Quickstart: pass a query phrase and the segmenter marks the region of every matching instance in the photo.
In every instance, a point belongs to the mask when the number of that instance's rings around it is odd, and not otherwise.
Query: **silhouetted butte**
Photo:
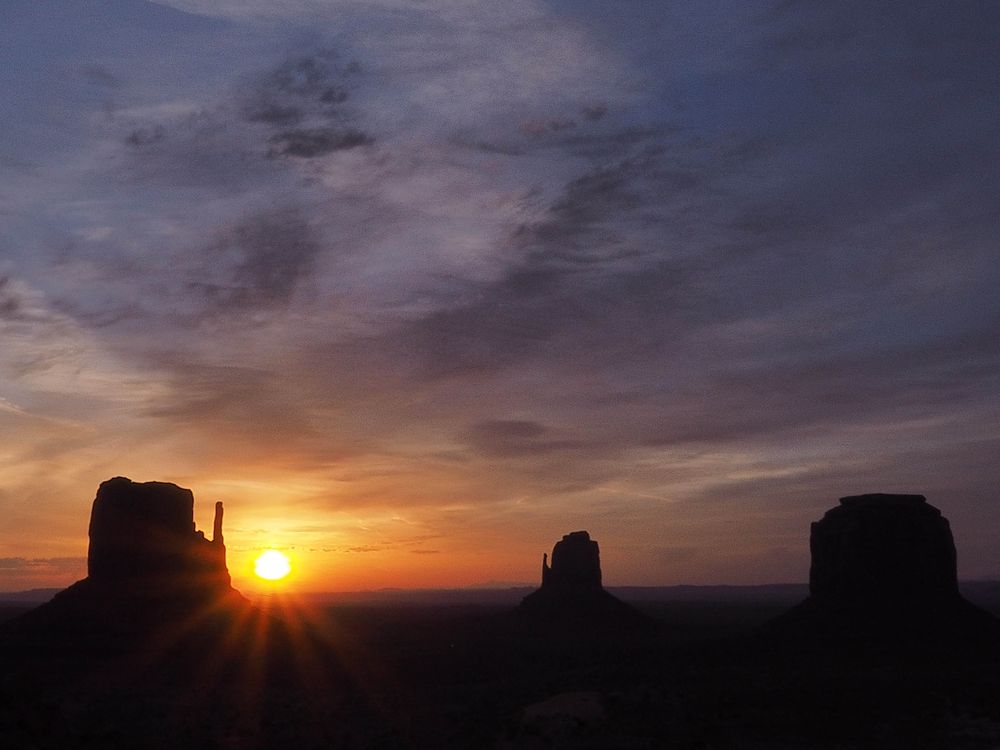
[[[105,585],[125,587],[133,585],[205,590],[207,594],[230,587],[222,532],[223,503],[216,502],[213,540],[207,540],[203,532],[196,530],[193,518],[194,499],[191,491],[170,483],[158,482],[136,483],[122,476],[101,483],[93,505],[89,530],[88,579]]]
[[[810,597],[774,622],[778,629],[846,637],[904,638],[909,637],[940,638],[997,634],[998,620],[963,599],[958,589],[955,545],[948,520],[921,495],[877,493],[845,497],[811,527]]]
[[[386,733],[384,718],[375,715],[321,629],[291,608],[283,619],[253,607],[231,585],[222,533],[222,504],[217,502],[212,540],[195,528],[192,491],[165,482],[137,483],[119,476],[101,484],[92,506],[87,577],[56,595],[50,602],[0,626],[0,744],[4,747],[133,747],[173,749],[188,747],[395,747],[377,742],[338,742],[337,736],[383,737]]]
[[[569,633],[584,633],[593,626],[634,626],[648,623],[646,617],[603,589],[598,542],[591,539],[587,531],[576,531],[563,536],[553,547],[551,567],[547,555],[543,555],[541,588],[524,598],[518,611],[530,621],[539,624],[551,624]]]
[[[158,482],[137,483],[121,476],[102,482],[93,503],[89,529],[88,576],[13,623],[16,629],[41,637],[54,633],[109,643],[122,636],[144,636],[153,630],[162,630],[181,622],[194,624],[246,612],[250,605],[231,585],[222,533],[222,503],[216,503],[213,540],[195,528],[193,492],[170,483]]]

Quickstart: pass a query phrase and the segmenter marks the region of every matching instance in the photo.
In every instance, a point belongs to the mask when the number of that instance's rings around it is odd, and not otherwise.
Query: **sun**
[[[268,549],[255,559],[255,572],[257,576],[265,580],[274,581],[285,578],[291,571],[291,565],[287,556],[276,550]]]

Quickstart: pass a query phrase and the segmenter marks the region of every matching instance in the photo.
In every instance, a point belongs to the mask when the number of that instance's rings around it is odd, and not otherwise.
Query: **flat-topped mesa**
[[[845,497],[811,527],[810,597],[765,625],[765,632],[778,639],[784,649],[805,649],[803,654],[810,658],[830,649],[847,649],[836,652],[848,655],[906,654],[906,658],[956,653],[1000,642],[1000,621],[962,598],[957,585],[956,549],[948,521],[922,495],[878,493]]]
[[[938,509],[928,504],[922,495],[880,493],[843,497],[838,505],[811,526],[810,546],[812,557],[810,572],[810,592],[813,600],[841,605],[855,604],[893,606],[959,598],[955,546],[949,524]]]
[[[106,584],[147,581],[188,587],[229,588],[230,582],[222,533],[222,502],[216,503],[213,538],[210,542],[195,528],[193,492],[173,484],[161,482],[136,483],[122,476],[101,483],[93,504],[89,531],[88,578],[96,583]]]

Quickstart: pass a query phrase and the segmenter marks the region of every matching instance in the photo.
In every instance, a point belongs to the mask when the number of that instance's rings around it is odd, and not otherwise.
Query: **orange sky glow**
[[[259,590],[252,560],[266,547],[288,553],[295,571],[276,586],[298,592],[538,583],[541,556],[568,531],[587,530],[600,544],[605,582],[612,585],[749,584],[808,580],[810,526],[842,496],[875,492],[922,493],[952,524],[962,579],[1000,576],[1000,346],[1000,154],[997,44],[978,17],[988,4],[937,4],[933,13],[876,3],[609,3],[556,0],[488,2],[130,0],[58,4],[0,1],[0,158],[0,591],[66,586],[86,574],[88,514],[99,483],[112,477],[171,482],[193,490],[198,527],[210,531],[214,501],[224,501],[229,566],[238,589]]]

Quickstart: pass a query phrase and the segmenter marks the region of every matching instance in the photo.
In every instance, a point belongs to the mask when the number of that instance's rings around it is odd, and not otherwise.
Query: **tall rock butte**
[[[844,497],[818,521],[811,524],[810,596],[802,603],[773,622],[780,629],[849,637],[883,636],[892,638],[945,636],[961,632],[984,635],[996,631],[997,619],[963,599],[958,589],[956,549],[948,520],[921,495],[876,493]]]
[[[553,624],[567,631],[583,632],[594,625],[612,626],[645,624],[647,620],[644,616],[606,591],[602,585],[599,545],[586,531],[576,531],[565,535],[553,548],[550,567],[547,555],[543,555],[541,588],[524,598],[519,607],[519,612],[533,622]]]
[[[93,504],[89,529],[88,579],[107,585],[136,583],[157,584],[173,588],[210,590],[230,587],[230,578],[226,564],[226,550],[222,535],[222,502],[216,502],[213,538],[209,540],[195,528],[193,492],[173,484],[161,482],[136,483],[122,476],[101,483]]]
[[[249,607],[249,603],[231,586],[222,531],[222,503],[216,503],[213,539],[209,540],[195,527],[193,492],[170,483],[156,482],[139,483],[117,476],[102,483],[93,502],[89,530],[88,575],[17,621],[18,628],[72,633],[111,643],[116,637],[146,633],[178,622],[204,619],[209,611],[219,616]]]
[[[556,543],[553,549],[551,567],[549,566],[547,555],[543,555],[542,574],[542,588],[556,591],[575,592],[583,592],[602,589],[599,544],[591,539],[587,531],[576,531],[563,536],[562,540]]]

